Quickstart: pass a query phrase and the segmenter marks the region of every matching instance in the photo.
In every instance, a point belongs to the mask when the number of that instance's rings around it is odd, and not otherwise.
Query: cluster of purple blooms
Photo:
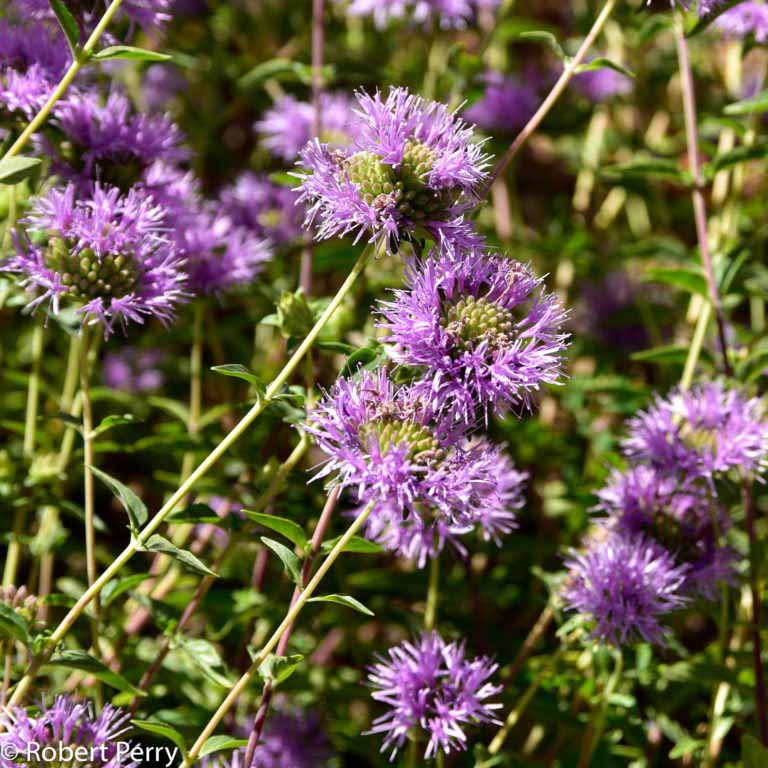
[[[723,540],[731,525],[721,498],[721,485],[748,477],[761,477],[768,466],[768,416],[762,401],[717,382],[708,382],[687,391],[675,391],[666,397],[657,397],[653,405],[630,420],[622,448],[632,465],[625,472],[613,471],[606,486],[598,494],[599,525],[582,553],[572,553],[568,562],[569,572],[563,591],[566,606],[592,619],[595,638],[616,644],[641,640],[662,644],[667,630],[662,623],[664,616],[697,598],[714,599],[719,585],[734,578],[736,554]]]
[[[429,26],[438,26],[444,29],[463,28],[476,23],[481,15],[493,14],[500,4],[500,0],[336,0],[346,7],[349,14],[355,16],[371,16],[378,28],[384,28],[392,20],[406,20],[413,24]]]
[[[739,38],[753,37],[759,43],[765,43],[768,39],[768,4],[757,0],[747,0],[736,3],[719,14],[714,21],[714,26],[720,29],[727,36]],[[725,4],[720,0],[703,0],[699,4],[698,11],[701,16],[707,16],[717,11]]]

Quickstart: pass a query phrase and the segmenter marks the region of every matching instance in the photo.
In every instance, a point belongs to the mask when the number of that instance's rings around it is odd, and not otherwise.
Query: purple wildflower
[[[235,225],[247,228],[260,237],[266,238],[276,245],[281,245],[298,239],[302,232],[301,222],[303,213],[297,203],[297,193],[293,190],[269,181],[268,176],[245,172],[233,184],[223,189],[219,195],[221,211],[229,216]]]
[[[630,93],[633,88],[633,82],[630,77],[614,69],[606,67],[582,72],[576,75],[573,81],[574,85],[586,98],[595,103],[604,101],[612,97]]]
[[[123,0],[118,12],[131,22],[138,25],[148,33],[157,33],[171,18],[170,11],[172,4],[172,0]],[[97,24],[104,11],[109,4],[109,0],[83,0],[68,6],[81,23],[83,28],[89,31]],[[48,0],[16,0],[16,5],[31,17],[38,19],[55,19]]]
[[[298,708],[292,710],[282,709],[272,714],[265,725],[261,744],[255,749],[253,766],[260,768],[323,768],[331,758],[332,754],[320,717],[316,712],[306,712]],[[245,748],[240,748],[229,755],[229,759],[218,756],[205,756],[200,762],[201,768],[245,768]]]
[[[348,4],[348,14],[356,16],[371,16],[378,28],[384,28],[390,20],[400,20],[407,19],[413,23],[428,26],[436,24],[444,29],[463,28],[476,22],[479,13],[494,12],[501,0],[351,0]]]
[[[494,713],[502,704],[487,701],[501,692],[501,686],[487,682],[499,666],[486,657],[467,659],[464,643],[447,643],[434,631],[413,642],[404,642],[390,649],[387,657],[381,657],[369,670],[369,681],[374,690],[371,697],[389,707],[389,711],[375,720],[369,734],[384,733],[382,751],[391,749],[390,761],[394,759],[413,729],[418,729],[428,739],[424,759],[434,758],[439,752],[446,754],[467,749],[466,724],[501,724]]]
[[[567,608],[585,615],[595,622],[593,637],[616,645],[641,640],[651,643],[663,643],[665,631],[660,622],[661,616],[683,607],[688,600],[682,593],[689,566],[676,564],[671,554],[657,544],[640,536],[629,537],[621,534],[599,531],[583,553],[572,552],[567,564],[570,571],[562,594]]]
[[[728,36],[743,38],[751,35],[759,43],[765,43],[768,39],[768,4],[755,0],[748,0],[734,5],[718,15],[714,22],[715,26]],[[699,4],[699,15],[704,16],[716,12],[721,3],[714,0],[708,0]]]
[[[362,371],[356,380],[341,379],[315,409],[307,428],[329,459],[319,474],[320,478],[336,472],[335,482],[352,489],[360,505],[374,504],[367,526],[367,535],[403,556],[416,559],[420,567],[441,551],[446,542],[464,552],[459,538],[475,529],[496,542],[516,526],[513,510],[522,506],[522,486],[526,476],[516,471],[502,449],[483,440],[471,441],[449,420],[438,415],[426,400],[408,386],[396,387],[382,368],[374,372]]]
[[[103,373],[104,383],[110,388],[134,394],[158,391],[166,381],[160,366],[165,356],[161,349],[142,349],[134,347],[125,347],[117,351],[108,353],[105,357],[103,363]]]
[[[562,371],[562,359],[567,337],[560,329],[566,315],[559,299],[543,290],[542,282],[528,267],[501,254],[489,252],[461,253],[444,243],[423,260],[411,260],[406,267],[406,288],[394,292],[394,300],[379,304],[387,334],[386,340],[394,344],[393,358],[401,364],[426,368],[426,375],[415,385],[419,394],[434,401],[437,408],[449,410],[466,423],[474,422],[479,407],[487,414],[489,408],[500,414],[515,406],[530,407],[531,394],[544,383],[557,383]]]
[[[51,706],[40,704],[39,713],[34,715],[19,707],[8,709],[0,713],[0,768],[18,768],[20,762],[10,756],[14,750],[23,764],[29,768],[48,766],[60,763],[36,758],[34,750],[30,752],[30,745],[34,745],[42,756],[47,747],[60,755],[63,747],[75,749],[82,746],[89,750],[89,758],[86,763],[93,768],[137,768],[140,764],[123,751],[118,751],[118,745],[130,727],[129,714],[108,704],[96,716],[90,703],[62,695],[55,698]],[[74,764],[65,759],[67,765]]]
[[[142,92],[143,102],[148,110],[152,112],[161,112],[168,107],[169,102],[187,87],[187,83],[183,75],[176,67],[163,63],[157,63],[147,68],[142,81]]]
[[[85,324],[102,324],[105,336],[113,333],[115,324],[125,326],[127,322],[143,323],[147,317],[156,317],[166,324],[173,318],[176,305],[184,299],[185,276],[181,259],[163,236],[160,224],[162,213],[146,196],[134,190],[123,196],[116,188],[96,186],[90,199],[75,199],[75,187],[70,184],[64,190],[53,189],[37,201],[25,223],[46,240],[44,244],[17,241],[17,255],[8,262],[4,269],[24,275],[22,284],[37,295],[30,305],[33,309],[47,301],[57,313],[63,300],[75,301]]]
[[[482,97],[464,111],[463,115],[466,120],[475,124],[486,132],[514,133],[522,127],[534,113],[540,101],[538,93],[541,85],[541,78],[532,72],[526,74],[521,78],[506,76],[497,72],[488,72],[482,77],[485,87]]]
[[[87,189],[94,178],[128,188],[139,180],[143,171],[155,162],[175,163],[185,158],[188,152],[180,146],[184,137],[178,127],[165,115],[149,115],[135,112],[126,96],[118,92],[112,92],[103,104],[98,94],[92,93],[76,95],[58,104],[55,110],[55,123],[72,143],[74,157],[57,157],[54,164],[56,172],[68,180],[76,181],[81,189]]]
[[[368,234],[370,241],[386,240],[390,250],[395,250],[399,238],[428,235],[433,238],[455,236],[464,224],[462,214],[477,201],[477,196],[486,177],[487,157],[478,143],[472,143],[472,129],[444,106],[410,94],[403,88],[392,88],[387,98],[358,93],[360,123],[352,146],[340,149],[315,141],[309,143],[302,152],[302,162],[307,170],[301,175],[300,200],[309,206],[307,225],[319,219],[318,239],[356,233],[356,240]]]
[[[614,471],[605,487],[598,492],[599,504],[597,509],[607,516],[603,523],[612,530],[630,537],[645,536],[667,550],[677,562],[688,565],[683,592],[711,599],[716,596],[718,582],[729,581],[733,578],[733,566],[734,552],[719,541],[730,527],[730,519],[718,501],[703,483],[657,473],[651,466],[639,465],[625,472]]]
[[[725,387],[721,382],[708,382],[687,391],[675,390],[666,397],[657,396],[654,403],[629,421],[629,434],[622,443],[625,454],[632,459],[646,462],[666,473],[713,478],[734,469],[761,476],[768,467],[768,419],[762,399],[747,397],[738,389]]]
[[[276,156],[288,162],[293,162],[299,158],[301,151],[313,137],[314,117],[314,108],[312,104],[300,101],[289,94],[277,100],[274,104],[255,125],[265,147]],[[358,120],[354,113],[354,102],[348,95],[340,94],[322,94],[320,105],[321,122],[319,138],[321,142],[330,146],[341,147],[348,145],[354,137],[355,126]]]

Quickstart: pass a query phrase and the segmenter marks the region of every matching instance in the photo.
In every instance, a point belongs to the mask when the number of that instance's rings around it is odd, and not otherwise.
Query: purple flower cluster
[[[255,129],[261,137],[263,145],[275,156],[291,163],[299,158],[301,151],[314,135],[315,108],[311,103],[299,101],[289,94],[277,100],[274,104],[255,125]],[[320,100],[320,127],[319,138],[322,143],[335,147],[345,147],[354,139],[358,119],[354,113],[354,101],[344,94],[332,94],[324,93]]]
[[[568,339],[561,329],[566,314],[558,298],[543,289],[542,282],[528,267],[501,254],[487,251],[463,252],[443,241],[426,258],[409,261],[406,270],[406,288],[395,291],[393,300],[381,304],[380,310],[387,333],[386,340],[394,345],[393,358],[402,365],[423,367],[427,371],[415,387],[423,398],[433,401],[438,410],[451,412],[466,424],[474,424],[479,406],[487,419],[489,409],[500,415],[515,407],[531,407],[531,394],[544,383],[557,383],[562,373],[562,356]]]
[[[527,73],[521,78],[506,76],[497,72],[487,72],[482,79],[486,87],[482,97],[464,111],[463,116],[469,121],[487,132],[513,133],[520,129],[534,113],[540,101],[539,92],[541,85],[541,77],[534,73]]]
[[[143,323],[147,317],[155,317],[164,322],[170,321],[178,304],[185,299],[186,276],[181,258],[164,236],[161,224],[163,211],[135,189],[123,196],[117,188],[96,185],[89,198],[76,197],[75,187],[71,184],[62,190],[53,189],[37,200],[25,224],[38,235],[33,243],[17,238],[17,254],[3,267],[8,271],[20,273],[23,277],[22,285],[35,295],[30,308],[49,302],[54,313],[59,312],[61,302],[65,300],[76,304],[85,324],[101,324],[105,336],[111,335],[117,325],[124,327],[128,322]]]
[[[664,614],[681,607],[694,598],[714,599],[719,584],[734,579],[735,553],[723,540],[731,524],[720,498],[718,484],[737,472],[760,477],[768,465],[768,421],[762,401],[717,382],[708,382],[688,391],[676,390],[630,420],[628,435],[622,444],[625,455],[634,463],[626,472],[613,472],[607,485],[598,493],[599,531],[583,555],[573,555],[569,562],[570,573],[563,592],[567,606],[594,619],[596,637],[616,644],[640,637],[651,642],[662,642],[665,631],[661,622]]]
[[[463,643],[446,643],[435,631],[412,642],[405,642],[389,650],[388,657],[382,657],[370,668],[368,680],[374,689],[373,698],[389,707],[387,713],[376,719],[370,732],[385,734],[382,751],[391,749],[391,761],[404,745],[410,733],[416,731],[428,739],[423,759],[434,758],[440,751],[446,754],[467,749],[465,726],[473,724],[501,724],[494,714],[501,704],[488,701],[500,693],[501,688],[488,681],[499,666],[484,657],[468,659]]]
[[[416,559],[420,567],[441,551],[447,541],[463,552],[460,537],[474,530],[495,541],[515,527],[514,509],[522,507],[522,489],[526,476],[515,469],[502,449],[483,439],[472,439],[451,419],[438,413],[413,385],[395,386],[383,368],[374,372],[362,371],[356,379],[341,379],[316,408],[307,427],[329,459],[318,476],[336,473],[335,482],[352,489],[360,505],[374,505],[367,524],[367,534],[399,554]]]
[[[623,95],[631,92],[633,88],[633,82],[630,77],[614,69],[606,67],[602,67],[598,69],[584,71],[576,75],[573,82],[575,87],[589,100],[596,103],[604,101],[612,97]]]
[[[158,348],[142,349],[134,347],[126,347],[118,351],[108,353],[103,360],[103,376],[104,382],[108,387],[133,394],[153,392],[161,388],[165,382],[165,377],[160,367],[164,358],[164,352]]]
[[[743,2],[739,2],[718,15],[714,22],[715,26],[729,36],[741,38],[752,36],[759,43],[765,43],[768,39],[768,4],[757,0],[747,0]],[[704,16],[714,12],[722,3],[711,0],[699,4],[699,14]]]
[[[28,768],[35,768],[54,765],[49,759],[38,761],[30,751],[30,745],[36,745],[41,756],[47,747],[59,753],[63,747],[88,749],[93,758],[86,761],[93,768],[138,768],[139,762],[131,759],[128,753],[118,751],[118,743],[129,729],[129,715],[107,704],[97,716],[90,703],[62,695],[55,698],[50,707],[41,702],[38,714],[32,714],[20,707],[4,709],[0,714],[0,768],[17,768],[21,764],[11,755],[16,754]],[[26,759],[29,754],[32,760]],[[67,765],[75,764],[67,761]]]
[[[392,88],[385,100],[380,94],[358,93],[359,111],[354,140],[350,146],[339,148],[316,140],[308,143],[300,155],[306,170],[301,174],[300,200],[308,205],[307,226],[319,221],[318,235],[320,239],[354,233],[357,240],[366,235],[371,241],[384,240],[391,250],[395,250],[400,239],[425,236],[476,243],[479,238],[463,217],[464,211],[476,203],[478,194],[487,177],[486,170],[488,159],[479,144],[472,141],[472,129],[443,105],[409,94],[405,88]]]
[[[291,710],[283,709],[274,713],[266,724],[261,744],[255,750],[252,766],[260,768],[323,768],[332,756],[327,737],[322,728],[321,718],[314,712],[306,712],[300,709]],[[214,756],[203,757],[200,762],[201,768],[245,768],[245,748],[239,748],[233,752],[229,758]]]
[[[161,30],[171,18],[170,11],[174,0],[123,0],[118,11],[133,25],[137,25],[149,33],[155,33]],[[109,0],[91,0],[86,2],[72,4],[71,13],[75,14],[82,28],[90,31],[98,22],[109,4]],[[15,0],[16,5],[31,18],[42,19],[53,19],[54,15],[47,0]]]
[[[372,16],[377,27],[383,28],[392,20],[408,20],[415,24],[431,26],[436,25],[445,29],[462,28],[475,23],[480,13],[493,13],[500,4],[499,0],[340,0],[338,1],[347,4],[347,11],[352,16]]]

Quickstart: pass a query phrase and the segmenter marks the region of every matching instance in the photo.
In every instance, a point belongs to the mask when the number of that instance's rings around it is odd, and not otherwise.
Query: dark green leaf
[[[606,166],[600,169],[600,174],[606,177],[614,177],[630,179],[645,178],[653,179],[660,178],[674,181],[682,185],[687,185],[690,180],[689,175],[680,168],[676,161],[663,158],[638,158],[630,162],[611,165]]]
[[[631,70],[605,57],[596,57],[587,63],[579,66],[576,71],[578,73],[593,71],[606,68],[611,69],[630,78],[634,79],[635,75]]]
[[[217,524],[221,525],[226,524],[226,519],[219,517],[207,504],[197,503],[185,508],[174,512],[168,517],[169,522],[179,523],[180,522],[198,524]]]
[[[178,731],[169,725],[155,721],[132,719],[131,723],[144,731],[165,737],[178,747],[182,754],[182,756],[186,756],[187,750],[184,738]]]
[[[10,185],[15,184],[31,176],[37,168],[42,162],[39,158],[35,158],[24,156],[14,156],[0,160],[0,184]]]
[[[748,146],[741,146],[729,151],[718,155],[709,163],[704,168],[705,176],[710,179],[719,171],[751,160],[760,160],[764,159],[768,153],[768,148],[763,144]]]
[[[8,604],[0,602],[0,634],[4,637],[14,639],[25,645],[29,645],[30,640],[27,621],[10,606]]]
[[[97,468],[91,466],[90,468],[94,475],[107,485],[118,498],[127,512],[132,530],[137,531],[144,525],[148,518],[148,511],[146,506],[140,498],[129,488],[114,478]]]
[[[217,576],[217,574],[209,568],[198,558],[192,553],[186,550],[180,549],[165,538],[155,533],[145,542],[142,548],[145,551],[160,552],[171,556],[183,565],[196,572],[204,575]]]
[[[353,597],[347,595],[335,594],[326,595],[310,598],[307,602],[328,602],[340,604],[353,609],[365,615],[374,616],[374,613],[364,605]]]
[[[101,598],[102,606],[106,607],[116,600],[120,595],[138,586],[152,575],[148,573],[140,573],[116,579],[110,580],[104,587],[101,593]]]
[[[149,404],[153,406],[158,407],[175,416],[186,425],[189,421],[190,417],[189,410],[186,405],[178,401],[168,398],[152,396],[148,398]]]
[[[170,60],[172,57],[167,54],[126,45],[115,45],[103,49],[90,58],[95,61],[116,60],[133,60],[157,62]]]
[[[93,431],[93,437],[97,436],[116,426],[133,423],[139,421],[136,417],[130,414],[124,414],[122,415],[112,415],[105,417]]]
[[[519,33],[519,38],[527,41],[538,42],[545,44],[553,51],[556,56],[562,60],[566,59],[566,55],[555,35],[551,32],[543,30],[532,30]]]
[[[92,675],[108,685],[122,691],[141,696],[147,696],[146,692],[139,690],[121,675],[112,670],[97,659],[84,651],[78,650],[64,650],[49,660],[45,665],[52,666],[60,666],[80,670]]]
[[[684,364],[688,354],[688,347],[677,345],[666,345],[650,349],[636,352],[631,355],[631,359],[642,362],[663,363],[675,363]]]
[[[235,749],[248,745],[248,739],[239,738],[223,734],[218,734],[207,739],[200,750],[199,757],[203,757],[216,752]]]
[[[248,510],[243,510],[243,514],[249,519],[263,526],[280,533],[288,539],[295,545],[303,549],[307,543],[307,538],[302,528],[298,524],[291,520],[272,515]]]
[[[238,378],[248,382],[254,386],[260,391],[263,389],[263,385],[259,378],[243,365],[239,364],[225,364],[225,365],[212,366],[211,370],[222,375]]]
[[[743,734],[741,744],[741,757],[743,762],[744,768],[766,768],[768,765],[768,749],[759,742],[756,738],[749,734]]]
[[[301,566],[298,558],[295,553],[279,542],[266,537],[261,537],[261,541],[278,556],[296,584],[300,584],[301,578]]]
[[[383,552],[382,547],[376,543],[361,537],[353,536],[346,544],[343,551],[346,552],[368,554],[373,554]],[[328,552],[334,547],[341,537],[337,537],[333,539],[323,542],[320,549],[324,552]]]
[[[280,656],[273,654],[269,654],[265,660],[259,667],[258,671],[264,680],[271,680],[274,687],[288,679],[303,660],[305,656],[298,654],[292,655],[288,657]]]
[[[768,111],[768,90],[765,90],[750,98],[733,103],[725,107],[724,112],[729,115],[759,114]]]
[[[646,270],[645,276],[646,282],[659,283],[672,286],[697,295],[708,296],[706,278],[699,268],[673,267],[655,267]]]
[[[49,0],[49,4],[54,13],[61,28],[64,33],[74,57],[77,57],[79,48],[79,39],[80,37],[78,24],[74,17],[62,0]]]

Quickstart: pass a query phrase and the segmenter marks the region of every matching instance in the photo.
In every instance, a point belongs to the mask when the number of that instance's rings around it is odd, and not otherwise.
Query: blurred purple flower
[[[430,632],[411,642],[404,642],[390,649],[387,657],[381,657],[369,670],[368,681],[373,689],[372,698],[390,709],[374,721],[370,734],[384,734],[382,751],[391,749],[390,760],[394,759],[413,731],[428,739],[424,759],[434,758],[438,753],[464,752],[467,748],[466,725],[501,724],[495,714],[502,704],[488,701],[500,693],[503,687],[488,682],[499,666],[486,657],[467,658],[464,643],[446,643],[437,632]]]
[[[308,712],[297,708],[293,710],[282,709],[274,712],[266,722],[261,743],[255,750],[252,766],[260,768],[323,768],[331,758],[332,752],[319,715],[315,712]],[[245,747],[235,750],[228,758],[214,755],[202,757],[199,768],[245,768]]]
[[[302,233],[302,209],[297,203],[298,195],[294,190],[271,182],[266,175],[260,175],[250,172],[245,172],[232,184],[224,188],[219,195],[221,211],[230,217],[235,225],[247,228],[260,237],[266,238],[276,245],[281,245],[298,239]]]
[[[748,398],[737,388],[728,388],[719,382],[707,382],[686,391],[675,390],[666,397],[657,396],[653,404],[628,422],[629,433],[622,443],[624,453],[633,460],[645,462],[666,473],[712,478],[734,469],[761,476],[768,467],[768,419],[763,401],[758,398]]]
[[[451,421],[438,416],[430,404],[411,387],[393,385],[382,368],[374,372],[362,371],[357,379],[340,379],[314,410],[307,427],[328,459],[318,478],[337,473],[333,481],[352,489],[359,505],[374,504],[367,526],[367,534],[393,551],[416,560],[420,568],[443,549],[446,541],[464,553],[460,537],[478,529],[486,539],[497,541],[516,526],[513,510],[522,506],[522,489],[526,475],[516,471],[502,449],[484,440],[470,440]]]
[[[722,543],[722,537],[730,527],[729,516],[703,483],[668,475],[662,475],[651,467],[640,465],[623,472],[613,471],[606,486],[597,493],[599,501],[598,510],[607,516],[602,522],[612,530],[631,538],[641,536],[651,539],[670,553],[677,563],[688,566],[682,591],[688,595],[699,595],[711,600],[717,596],[719,583],[731,581],[734,576],[734,552]]]
[[[464,110],[463,117],[487,132],[513,133],[522,128],[535,111],[540,101],[539,92],[541,85],[541,77],[532,72],[525,74],[522,78],[507,76],[497,72],[487,72],[482,79],[485,84],[485,90],[481,98]]]
[[[48,301],[55,313],[64,299],[76,303],[85,324],[102,324],[105,336],[109,336],[117,323],[124,327],[128,322],[143,323],[147,317],[155,317],[166,323],[173,319],[176,305],[183,300],[186,277],[181,259],[163,236],[160,224],[163,213],[143,194],[132,189],[126,196],[115,188],[95,186],[92,197],[75,199],[75,188],[71,184],[63,189],[52,189],[43,197],[37,199],[25,223],[28,228],[44,238],[45,245],[17,240],[17,255],[6,263],[4,270],[23,275],[22,285],[36,295],[30,305],[32,309]]]
[[[90,702],[77,700],[69,696],[61,695],[55,698],[51,706],[40,703],[38,714],[31,714],[22,707],[4,708],[0,715],[0,768],[17,768],[21,764],[12,753],[14,749],[19,759],[28,754],[32,744],[41,752],[47,748],[57,751],[64,747],[85,747],[91,750],[96,759],[87,763],[92,768],[138,768],[140,763],[130,758],[130,753],[118,752],[119,743],[126,741],[124,734],[130,730],[130,715],[108,704],[96,715]],[[23,765],[31,765],[27,760],[23,760]]]
[[[606,67],[582,72],[576,75],[573,80],[574,86],[587,98],[594,103],[604,101],[614,96],[625,95],[632,91],[634,86],[632,78],[614,69]]]
[[[764,43],[768,40],[768,4],[755,0],[747,0],[736,4],[723,12],[715,19],[714,26],[720,29],[728,36],[743,38],[752,35],[757,42]],[[723,3],[713,0],[706,0],[699,4],[699,13],[701,17],[716,11]]]
[[[108,353],[103,359],[103,373],[104,383],[110,388],[134,394],[153,392],[161,389],[165,381],[165,376],[160,368],[164,358],[164,352],[159,349],[142,349],[135,347],[125,347],[117,351]]]
[[[593,637],[616,645],[641,641],[662,644],[666,632],[659,620],[666,614],[683,607],[688,600],[682,593],[689,566],[676,564],[671,554],[655,543],[640,536],[628,536],[601,530],[588,544],[585,552],[571,552],[566,564],[569,570],[562,595],[568,610],[576,611],[595,622]]]
[[[479,408],[487,417],[489,409],[501,415],[513,407],[530,408],[532,394],[544,383],[558,383],[562,374],[563,356],[568,336],[561,331],[565,312],[558,298],[544,291],[541,280],[526,266],[499,253],[485,252],[462,253],[444,243],[423,259],[414,259],[406,265],[406,288],[394,291],[394,300],[380,303],[379,308],[387,334],[386,340],[394,344],[393,357],[400,364],[427,368],[415,385],[415,391],[441,411],[448,411],[467,424],[475,423]]]
[[[170,101],[187,87],[187,82],[181,72],[174,66],[164,63],[150,65],[146,70],[142,80],[142,97],[147,109],[152,112],[161,112],[166,109]]]
[[[310,206],[306,224],[319,220],[318,239],[356,233],[356,240],[367,235],[371,242],[385,240],[390,250],[395,250],[400,238],[427,234],[436,239],[440,236],[476,241],[477,237],[462,219],[463,213],[477,202],[477,196],[487,177],[486,170],[489,158],[473,140],[473,130],[443,105],[409,94],[405,88],[392,88],[387,97],[358,93],[360,123],[353,146],[340,150],[313,140],[302,151],[302,162],[307,170],[301,175],[300,200]]]
[[[173,0],[123,0],[118,10],[119,14],[125,17],[131,22],[140,26],[146,32],[153,34],[161,30],[171,18],[169,11]],[[81,23],[83,29],[89,31],[93,29],[101,18],[109,4],[110,0],[81,0],[81,2],[71,3],[67,6]],[[56,20],[48,0],[14,0],[16,6],[32,18]]]
[[[299,158],[301,151],[313,137],[314,109],[313,104],[300,101],[289,94],[277,100],[274,104],[255,125],[265,147],[276,156],[288,162],[293,162]],[[321,126],[319,139],[322,143],[337,147],[347,146],[354,138],[355,127],[360,120],[354,113],[354,100],[345,94],[325,94],[321,96]]]
[[[336,0],[347,7],[348,14],[355,16],[371,16],[378,28],[384,28],[390,20],[408,20],[415,24],[430,26],[436,24],[443,29],[460,28],[476,23],[479,12],[493,13],[500,4],[500,0]]]

